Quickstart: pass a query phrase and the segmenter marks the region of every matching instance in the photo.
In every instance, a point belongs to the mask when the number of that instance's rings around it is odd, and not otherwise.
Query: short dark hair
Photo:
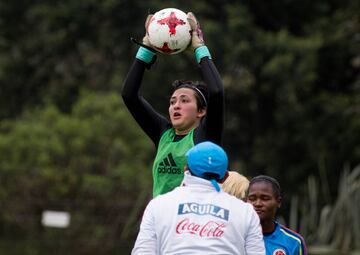
[[[205,83],[201,81],[181,80],[176,80],[172,83],[173,89],[172,93],[174,93],[177,89],[184,88],[189,88],[194,90],[198,109],[202,109],[206,108],[208,99],[208,91],[207,87]]]
[[[267,182],[271,184],[273,189],[274,194],[276,198],[280,198],[282,197],[280,185],[278,181],[274,178],[266,175],[259,175],[251,179],[249,186],[249,190],[254,183],[261,182]]]

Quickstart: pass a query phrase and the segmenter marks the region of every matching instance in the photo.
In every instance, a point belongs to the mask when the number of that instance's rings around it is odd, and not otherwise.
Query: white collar
[[[206,190],[215,191],[216,193],[216,190],[212,183],[208,180],[195,176],[191,175],[190,171],[185,171],[184,174],[184,178],[181,186],[187,186],[205,188]]]

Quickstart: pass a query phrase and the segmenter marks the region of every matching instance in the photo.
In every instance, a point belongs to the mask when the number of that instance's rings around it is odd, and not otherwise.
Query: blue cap
[[[211,142],[207,141],[198,144],[193,147],[186,153],[187,159],[187,163],[190,170],[193,175],[203,178],[206,178],[206,173],[214,174],[217,176],[216,180],[221,180],[225,175],[228,165],[228,158],[226,152],[219,146]],[[213,180],[212,182],[218,191],[218,185],[215,185]]]

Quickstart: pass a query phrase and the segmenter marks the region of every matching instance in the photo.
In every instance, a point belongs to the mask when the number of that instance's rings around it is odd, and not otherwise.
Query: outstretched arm
[[[130,112],[139,125],[154,143],[157,148],[162,132],[169,126],[169,121],[161,115],[141,96],[139,91],[145,70],[145,68],[150,69],[151,65],[156,61],[156,53],[149,41],[147,31],[141,43],[132,38],[131,40],[141,46],[137,51],[136,58],[124,82],[122,93],[123,100]],[[147,30],[148,25],[153,15],[149,14],[146,19],[145,24],[145,30]]]
[[[147,61],[140,54],[149,54],[150,51],[142,47],[140,47],[136,58],[127,76],[123,85],[122,94],[123,101],[134,118],[139,125],[154,143],[156,147],[160,138],[161,134],[169,124],[168,120],[160,114],[141,96],[139,92],[145,69],[150,65],[144,61]]]
[[[202,58],[200,63],[202,75],[204,80],[207,85],[209,94],[208,97],[207,113],[201,125],[205,125],[205,135],[204,139],[212,141],[217,144],[222,145],[222,137],[224,122],[224,113],[225,109],[224,102],[224,93],[223,84],[220,76],[212,60],[207,57]]]
[[[202,76],[204,81],[207,85],[208,89],[208,96],[207,113],[200,125],[196,131],[196,140],[193,142],[197,143],[205,140],[209,140],[221,146],[224,121],[224,93],[223,84],[219,73],[213,62],[209,51],[204,42],[202,30],[200,29],[200,25],[193,13],[189,12],[188,14],[188,20],[192,29],[192,40],[191,45],[195,53],[196,60],[200,65]]]

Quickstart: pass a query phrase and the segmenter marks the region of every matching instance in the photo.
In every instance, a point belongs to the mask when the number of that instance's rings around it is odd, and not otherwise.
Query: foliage
[[[303,3],[291,2],[295,6],[307,9],[308,14],[293,20],[287,14],[298,11],[297,7],[282,12],[278,2],[260,3],[256,1],[249,1],[244,4],[230,4],[223,15],[228,16],[226,30],[227,39],[220,44],[224,56],[222,64],[227,97],[227,121],[225,137],[225,145],[232,153],[233,166],[250,175],[265,173],[278,177],[285,190],[291,193],[298,192],[311,173],[327,179],[332,183],[339,178],[339,172],[344,162],[349,162],[354,167],[359,161],[360,122],[359,102],[358,49],[357,36],[359,32],[359,20],[355,10],[359,10],[359,5],[351,1],[342,4],[322,1]],[[337,191],[328,185],[334,196]],[[285,1],[279,1],[284,3],[284,8],[290,4]],[[265,14],[264,9],[273,10]],[[289,22],[282,23],[283,18]],[[239,13],[243,14],[238,18]]]
[[[122,83],[133,60],[137,46],[129,42],[131,36],[141,39],[144,33],[144,22],[147,14],[166,7],[175,7],[195,13],[205,34],[205,41],[224,81],[226,96],[226,115],[224,146],[229,155],[231,168],[249,176],[264,173],[277,177],[288,196],[298,195],[300,202],[307,194],[308,175],[321,180],[319,207],[329,204],[339,195],[335,184],[342,175],[344,161],[352,168],[360,163],[360,102],[359,57],[360,5],[356,0],[282,1],[236,0],[162,1],[126,0],[32,1],[0,1],[0,205],[2,209],[0,216],[0,246],[7,246],[6,238],[18,238],[20,253],[33,254],[43,246],[33,245],[25,237],[37,238],[52,247],[47,241],[52,237],[58,239],[66,232],[66,240],[76,240],[74,250],[99,254],[100,243],[104,240],[103,253],[114,249],[115,237],[131,238],[137,230],[134,225],[151,189],[150,171],[138,171],[150,168],[153,155],[152,142],[141,133],[119,98]],[[158,60],[150,70],[146,71],[141,92],[160,112],[167,114],[169,85],[174,79],[201,79],[192,51],[173,56],[158,55]],[[50,231],[39,226],[41,211],[47,208],[71,211],[77,226],[64,232]],[[93,246],[82,245],[88,240],[95,240]],[[129,217],[119,214],[123,210],[130,213]]]
[[[359,250],[360,246],[358,241],[360,237],[360,222],[359,218],[360,212],[360,165],[351,170],[345,167],[340,180],[339,178],[338,193],[339,195],[336,200],[322,207],[319,204],[320,194],[319,189],[322,183],[318,181],[312,175],[309,179],[308,190],[308,195],[301,207],[302,214],[301,227],[304,234],[306,235],[308,244],[310,244],[310,250],[319,250],[328,247],[327,250],[337,250],[338,253],[347,254],[353,250]]]
[[[130,214],[138,195],[142,193],[149,195],[151,187],[150,169],[151,155],[150,143],[138,130],[135,123],[127,119],[127,112],[118,95],[113,93],[102,93],[84,92],[73,108],[71,115],[61,113],[54,105],[49,105],[43,109],[30,111],[15,121],[8,121],[1,126],[0,139],[0,164],[1,174],[0,197],[2,230],[0,234],[27,240],[31,237],[47,244],[50,248],[54,246],[54,240],[61,239],[63,244],[59,247],[80,255],[87,250],[102,249],[105,253],[115,246],[115,237],[120,234],[126,223],[124,211]],[[49,230],[39,225],[43,210],[56,210],[71,212],[71,227],[63,232]],[[73,240],[78,240],[77,244],[86,246],[81,249],[72,243]]]

